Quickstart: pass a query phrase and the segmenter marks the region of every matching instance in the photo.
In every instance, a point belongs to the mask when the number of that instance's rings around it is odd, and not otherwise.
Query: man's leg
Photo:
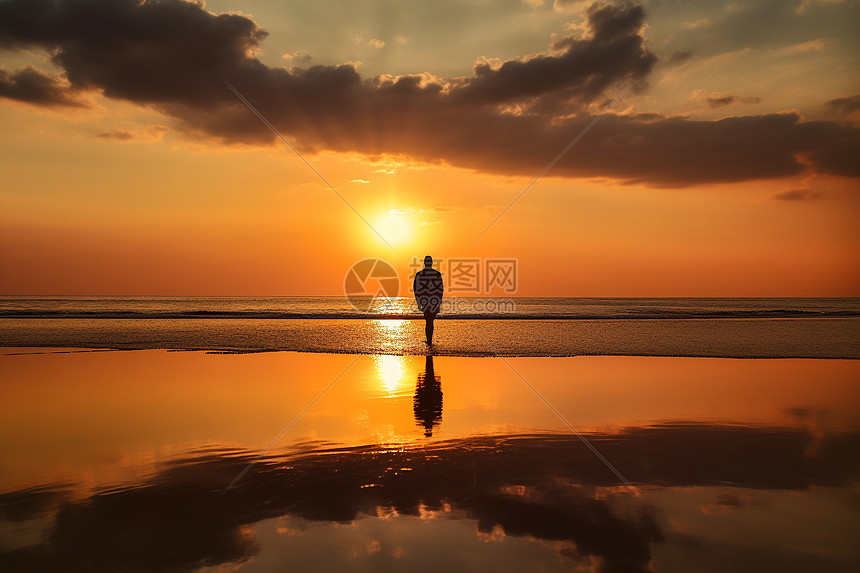
[[[435,313],[425,313],[425,331],[426,341],[428,345],[432,345],[432,340],[434,329],[434,323]]]

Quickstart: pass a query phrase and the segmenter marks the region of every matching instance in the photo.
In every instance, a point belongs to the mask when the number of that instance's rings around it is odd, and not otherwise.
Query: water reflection
[[[376,296],[372,302],[369,312],[379,314],[403,315],[410,312],[415,313],[417,310],[414,301],[411,297],[394,297]]]
[[[433,355],[427,355],[425,359],[425,371],[418,374],[414,399],[414,412],[416,423],[424,428],[424,437],[432,437],[433,428],[441,423],[442,417],[442,402],[441,377],[434,374]]]
[[[377,374],[382,386],[389,395],[393,395],[397,393],[399,386],[404,374],[404,357],[395,355],[376,355],[374,358],[374,363]]]
[[[55,515],[41,543],[15,549],[0,549],[0,571],[189,571],[205,565],[244,562],[262,550],[251,524],[284,515],[319,524],[341,524],[379,515],[434,517],[438,520],[475,520],[479,536],[504,536],[535,541],[554,552],[564,566],[589,564],[601,573],[652,571],[657,554],[667,555],[666,543],[673,544],[675,557],[695,549],[690,559],[705,559],[720,552],[749,550],[749,541],[729,546],[722,537],[724,529],[740,525],[757,506],[725,493],[742,487],[748,496],[770,495],[768,504],[789,504],[796,519],[856,523],[856,509],[840,506],[797,505],[799,491],[808,497],[823,485],[850,496],[850,485],[858,479],[858,433],[818,436],[803,430],[767,427],[675,423],[589,436],[644,493],[641,498],[628,494],[613,475],[574,436],[553,434],[505,435],[467,438],[423,447],[380,450],[376,445],[308,451],[286,457],[265,457],[225,496],[219,491],[254,457],[254,453],[222,450],[195,452],[162,468],[154,477],[75,501],[65,500],[65,484],[49,484],[0,496],[0,515],[7,523]],[[653,492],[673,490],[684,496],[693,487],[705,489],[712,504],[724,507],[729,500],[733,513],[723,513],[708,535],[709,506],[700,507],[696,538],[676,529],[683,524],[664,517],[671,505]],[[791,561],[822,571],[853,559],[846,548],[800,552],[779,539],[778,530],[761,545],[758,556],[790,565],[782,570],[802,570]],[[507,554],[511,560],[522,559],[524,571],[534,551]],[[771,520],[757,524],[759,530],[781,526],[778,511]],[[413,562],[413,570],[433,570],[432,563]],[[679,563],[677,570],[689,570],[697,561]],[[441,531],[429,526],[422,531],[431,536]],[[310,539],[319,526],[300,534]],[[701,502],[688,495],[683,504]],[[328,546],[332,555],[345,548]],[[345,554],[341,566],[353,558]]]
[[[361,358],[345,381],[337,385],[282,445],[281,454],[265,457],[226,496],[220,493],[286,422],[284,404],[298,412],[351,358],[343,355],[267,354],[235,356],[153,352],[22,356],[3,364],[0,457],[0,571],[199,571],[201,567],[250,573],[269,570],[544,571],[841,571],[860,570],[860,549],[854,538],[860,527],[860,440],[855,362],[845,361],[731,361],[631,358],[518,359],[517,365],[579,429],[601,428],[587,437],[639,489],[635,496],[573,435],[549,432],[551,415],[498,360],[387,356]],[[445,426],[441,427],[442,395],[440,372],[446,381]],[[696,423],[690,420],[732,420],[724,423]]]
[[[410,342],[414,335],[408,328],[408,321],[395,319],[375,319],[371,321],[373,329],[373,343],[380,351],[391,352],[396,350],[410,347]]]

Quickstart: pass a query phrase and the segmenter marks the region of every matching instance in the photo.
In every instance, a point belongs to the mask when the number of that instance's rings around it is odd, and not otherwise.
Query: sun
[[[412,236],[413,231],[410,217],[406,211],[397,209],[392,209],[380,214],[374,219],[374,226],[378,233],[391,245],[401,245],[407,242]]]

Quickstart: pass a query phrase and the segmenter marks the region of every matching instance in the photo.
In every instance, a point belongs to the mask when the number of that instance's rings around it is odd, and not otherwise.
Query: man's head
[[[431,256],[427,254],[424,259],[424,264],[425,268],[431,268],[432,266],[433,260]]]

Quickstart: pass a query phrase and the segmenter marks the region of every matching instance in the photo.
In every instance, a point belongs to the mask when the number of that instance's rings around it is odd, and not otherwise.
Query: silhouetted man
[[[440,272],[432,268],[432,257],[428,255],[424,259],[425,268],[416,273],[413,283],[413,290],[416,301],[425,318],[425,333],[428,346],[432,345],[433,331],[434,327],[433,322],[440,309],[444,288],[442,276]]]

